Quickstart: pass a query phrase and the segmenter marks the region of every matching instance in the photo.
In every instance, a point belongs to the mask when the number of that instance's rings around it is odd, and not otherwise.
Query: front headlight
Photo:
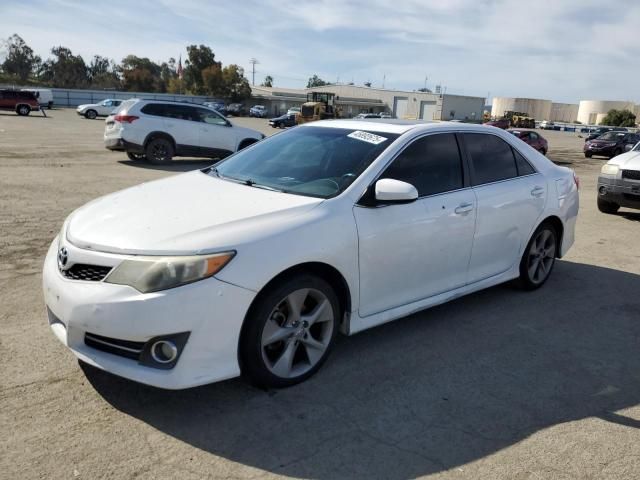
[[[606,164],[602,167],[601,172],[602,174],[615,175],[617,174],[619,170],[619,166],[617,165],[610,164]]]
[[[126,285],[130,286],[143,293],[148,293],[177,287],[213,276],[223,268],[234,256],[236,252],[225,252],[212,255],[181,256],[169,257],[142,257],[121,262],[107,277],[104,281],[108,283]]]

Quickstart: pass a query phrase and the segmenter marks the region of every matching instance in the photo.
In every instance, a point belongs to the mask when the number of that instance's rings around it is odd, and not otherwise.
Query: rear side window
[[[537,172],[524,157],[524,156],[514,149],[513,152],[515,156],[518,174],[520,176],[533,174]]]
[[[475,133],[470,134],[464,134],[465,143],[473,165],[474,175],[474,184],[479,185],[517,177],[518,173],[514,155],[510,145],[503,140],[494,135]]]
[[[200,117],[196,108],[185,105],[169,104],[165,104],[165,116],[171,118],[182,120],[200,122]]]
[[[426,196],[459,189],[463,187],[463,174],[461,157],[455,134],[437,134],[427,136],[416,140],[407,147],[393,162],[381,177],[394,179],[406,182],[415,186],[420,196]]]
[[[141,112],[147,115],[160,116],[165,116],[165,106],[164,104],[160,104],[152,103],[153,104],[148,104],[143,107],[142,106]]]

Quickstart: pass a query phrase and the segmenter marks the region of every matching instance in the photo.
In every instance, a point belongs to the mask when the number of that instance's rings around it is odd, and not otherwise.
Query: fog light
[[[600,196],[601,195],[605,195],[607,192],[607,190],[605,186],[600,186],[598,191],[599,191]]]
[[[165,364],[173,362],[177,357],[178,353],[178,349],[174,342],[167,340],[161,340],[152,344],[151,349],[150,349],[152,358],[158,363]]]

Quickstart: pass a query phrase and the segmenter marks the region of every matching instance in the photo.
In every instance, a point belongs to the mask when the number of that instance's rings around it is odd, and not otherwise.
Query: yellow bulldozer
[[[527,113],[511,111],[506,111],[504,117],[509,120],[511,127],[518,128],[535,128],[535,118],[529,117]]]
[[[339,111],[335,104],[335,94],[326,92],[312,92],[307,94],[307,101],[302,104],[300,114],[296,116],[296,124],[301,124],[319,120],[340,118]]]

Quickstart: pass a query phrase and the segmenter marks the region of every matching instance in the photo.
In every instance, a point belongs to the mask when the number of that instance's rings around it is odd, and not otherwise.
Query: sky
[[[440,84],[449,93],[486,97],[511,96],[548,99],[558,102],[576,103],[582,99],[630,100],[640,104],[640,0],[528,0],[309,0],[108,0],[0,0],[0,39],[17,32],[42,58],[48,57],[52,46],[64,45],[88,61],[95,53],[118,61],[130,53],[160,62],[182,55],[184,61],[188,44],[205,44],[211,47],[219,62],[241,64],[251,82],[250,58],[256,58],[256,85],[271,74],[275,86],[302,88],[313,73],[330,82],[371,82],[374,87],[411,90]]]

